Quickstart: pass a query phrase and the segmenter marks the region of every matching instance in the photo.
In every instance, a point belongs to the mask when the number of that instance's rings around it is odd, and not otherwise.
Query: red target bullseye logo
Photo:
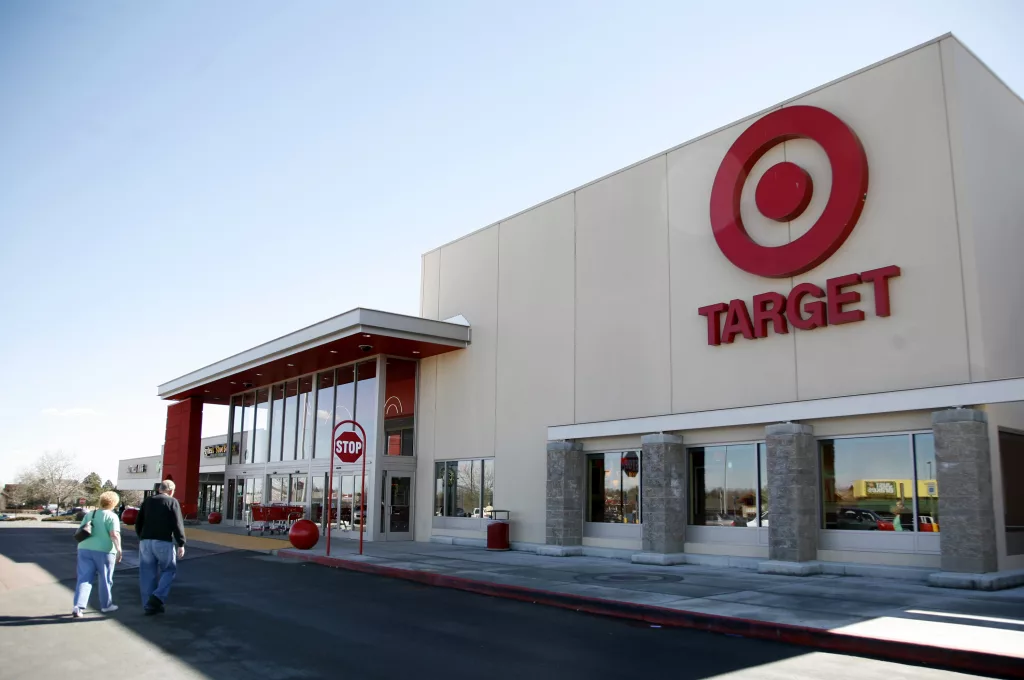
[[[822,263],[838,250],[854,228],[863,208],[868,185],[868,165],[864,150],[856,134],[836,116],[820,108],[808,106],[791,106],[768,114],[751,125],[729,149],[718,170],[711,193],[710,214],[714,237],[723,254],[737,267],[752,274],[774,278],[790,277],[806,272]],[[832,188],[824,211],[807,233],[786,245],[774,247],[760,245],[752,240],[743,225],[740,208],[742,190],[750,171],[760,158],[777,144],[799,138],[814,140],[824,149],[832,169]],[[794,163],[784,162],[771,167],[760,180],[755,192],[755,204],[762,214],[775,221],[787,222],[799,216],[810,202],[814,186],[807,172]]]

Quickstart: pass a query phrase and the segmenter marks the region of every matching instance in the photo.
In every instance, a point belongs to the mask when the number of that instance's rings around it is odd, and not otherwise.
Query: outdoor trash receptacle
[[[501,510],[490,511],[490,519],[487,525],[487,531],[486,548],[489,550],[500,550],[505,551],[510,550],[510,529],[509,512]],[[505,516],[499,519],[499,513],[501,513]]]

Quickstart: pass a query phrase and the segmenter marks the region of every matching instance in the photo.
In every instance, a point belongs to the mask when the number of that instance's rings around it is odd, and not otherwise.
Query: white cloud
[[[80,407],[73,407],[68,409],[48,408],[41,411],[43,415],[62,417],[90,417],[100,415],[95,409]]]

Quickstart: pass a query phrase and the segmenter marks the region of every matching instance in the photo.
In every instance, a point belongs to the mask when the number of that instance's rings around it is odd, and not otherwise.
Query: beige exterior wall
[[[1024,308],[1020,303],[1024,280],[1021,258],[1024,251],[1024,176],[1019,169],[1024,155],[1024,102],[956,40],[946,39],[941,42],[942,63],[945,79],[958,218],[964,262],[964,283],[967,294],[973,380],[989,380],[1024,376],[1024,354],[1021,350],[1021,339],[1024,335]]]
[[[474,328],[471,348],[422,362],[419,425],[420,472],[417,536],[428,537],[433,460],[496,455],[496,507],[513,510],[514,541],[544,542],[546,427],[550,426],[880,392],[1024,375],[1024,356],[1012,343],[1024,330],[1024,311],[1004,312],[1024,289],[1024,273],[1013,257],[1024,250],[1024,189],[1011,161],[1024,155],[1020,100],[1007,91],[954,40],[944,38],[779,105],[815,105],[835,113],[858,134],[868,157],[870,180],[865,208],[849,239],[829,260],[796,279],[767,279],[741,272],[722,255],[712,235],[708,214],[712,182],[728,147],[761,113],[642,162],[424,255],[421,314],[442,319],[462,313]],[[896,264],[903,274],[890,282],[892,317],[875,317],[872,287],[858,285],[865,321],[710,347],[698,307],[773,290],[784,294],[805,280],[823,287],[828,278]],[[750,235],[761,244],[779,245],[802,236],[822,212],[831,183],[831,169],[821,148],[802,139],[779,145],[755,166],[745,186],[740,207]],[[752,192],[766,168],[785,158],[808,169],[816,187],[806,214],[784,226],[758,216]],[[929,429],[929,413],[814,422],[816,436]],[[763,425],[682,433],[686,445],[763,440]],[[636,448],[640,437],[583,442],[587,451]]]

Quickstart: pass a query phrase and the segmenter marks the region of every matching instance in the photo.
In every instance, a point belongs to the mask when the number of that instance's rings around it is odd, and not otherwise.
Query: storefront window
[[[458,464],[455,517],[480,517],[481,501],[481,461],[475,460],[473,461],[460,461]]]
[[[641,520],[641,495],[642,467],[640,451],[625,451],[600,454],[588,457],[587,463],[588,487],[587,522],[640,524]]]
[[[356,420],[365,431],[365,440],[366,454],[373,461],[376,454],[377,390],[376,367],[376,359],[357,364],[356,371],[357,384],[356,397]]]
[[[307,376],[299,380],[299,388],[297,412],[298,420],[297,434],[298,438],[297,447],[297,458],[305,460],[311,459],[313,450],[315,425],[315,396],[313,388],[313,377]]]
[[[386,365],[386,377],[384,413],[386,437],[386,456],[413,456],[414,440],[416,377],[416,362],[397,359],[388,359]]]
[[[911,435],[896,435],[820,440],[819,447],[821,457],[822,481],[823,528],[843,530],[892,531],[914,531],[915,475]],[[917,441],[921,448],[921,468],[926,476],[929,461],[934,465],[934,454],[928,436]],[[923,482],[923,478],[918,474],[917,479]]]
[[[937,474],[937,468],[934,447],[934,437],[932,433],[923,433],[913,435],[915,461],[917,497],[918,530],[924,532],[939,532],[939,516]]]
[[[445,485],[445,479],[446,463],[442,462],[435,462],[435,473],[434,477],[435,481],[434,516],[444,516]]]
[[[694,525],[732,527],[757,527],[759,519],[759,483],[758,444],[740,444],[689,449],[689,458],[691,477],[691,494],[690,523]]]
[[[284,385],[275,385],[271,391],[272,396],[271,413],[271,433],[270,452],[269,461],[282,461],[282,433],[284,418]]]
[[[339,519],[339,528],[344,529],[351,529],[353,524],[353,503],[355,496],[353,476],[343,476],[341,483],[341,507]]]
[[[315,445],[313,453],[314,457],[329,458],[332,442],[332,436],[334,408],[334,396],[335,392],[334,383],[334,370],[319,374],[317,381],[318,385]]]
[[[243,396],[243,424],[242,439],[244,450],[243,462],[247,463],[252,463],[254,458],[254,439],[255,407],[255,393],[250,392]]]
[[[323,473],[313,473],[310,477],[310,511],[309,518],[316,523],[323,526],[324,522],[323,514],[324,502],[324,496],[326,485],[327,475]]]
[[[336,392],[334,413],[335,417],[334,421],[336,424],[347,420],[354,420],[354,413],[355,377],[354,366],[349,365],[336,370]]]
[[[265,463],[268,459],[270,444],[270,415],[269,390],[265,388],[257,391],[256,395],[254,441],[254,463]]]
[[[231,438],[229,442],[229,449],[231,452],[230,460],[232,465],[241,463],[240,455],[243,447],[241,434],[242,432],[243,418],[242,399],[241,395],[237,395],[231,398]]]
[[[494,460],[484,459],[439,462],[435,463],[435,489],[434,512],[435,516],[471,518],[490,518],[493,510]]]
[[[769,526],[769,496],[767,466],[767,451],[765,443],[758,443],[759,482],[760,496],[759,500],[760,512],[758,518],[758,526],[766,527]]]
[[[491,517],[490,513],[493,508],[494,478],[494,459],[483,459],[483,508],[485,517]]]
[[[286,384],[285,389],[284,418],[284,426],[282,436],[282,460],[296,460],[296,433],[298,406],[298,384],[295,380]]]
[[[307,478],[305,474],[300,475],[291,475],[291,493],[289,503],[303,505],[307,502],[306,491]]]
[[[288,500],[288,476],[275,475],[270,477],[269,498],[269,503],[286,503]]]

